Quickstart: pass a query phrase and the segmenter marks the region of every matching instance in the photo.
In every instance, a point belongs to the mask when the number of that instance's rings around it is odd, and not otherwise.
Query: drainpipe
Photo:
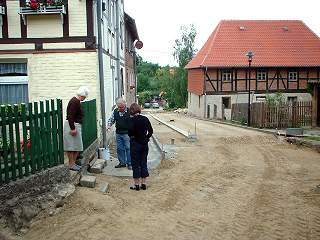
[[[123,81],[123,79],[121,79],[120,62],[120,46],[121,42],[120,37],[120,30],[121,32],[120,25],[120,5],[118,0],[115,0],[116,8],[116,30],[115,28],[116,36],[116,47],[117,45],[116,52],[116,67],[118,83],[118,97],[121,97],[122,95],[122,88],[121,90],[122,85],[121,81]]]
[[[102,129],[103,143],[103,147],[106,148],[107,147],[106,136],[106,121],[105,102],[104,81],[103,60],[102,38],[102,26],[101,28],[102,22],[102,14],[101,10],[102,4],[101,0],[97,0],[97,17],[98,43],[98,53],[99,73],[100,93],[101,114],[102,116]]]

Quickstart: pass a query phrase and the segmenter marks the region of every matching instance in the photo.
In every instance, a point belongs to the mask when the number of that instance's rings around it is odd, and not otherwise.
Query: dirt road
[[[77,188],[76,193],[64,207],[62,212],[52,217],[40,217],[23,239],[86,239],[90,240],[103,239],[140,239],[172,239],[179,240],[194,239],[227,240],[232,239],[243,240],[274,239],[289,240],[320,239],[320,190],[316,186],[320,184],[320,155],[311,150],[284,143],[273,136],[243,129],[196,120],[173,114],[159,114],[158,117],[168,120],[175,119],[171,123],[182,129],[193,131],[195,120],[197,124],[197,133],[200,141],[188,144],[181,136],[164,126],[152,121],[155,133],[163,144],[168,144],[171,138],[175,138],[175,154],[171,154],[169,160],[164,161],[158,169],[152,172],[147,191],[136,192],[129,189],[130,179],[97,176],[99,182],[108,181],[112,189],[107,195],[103,195],[96,189]]]

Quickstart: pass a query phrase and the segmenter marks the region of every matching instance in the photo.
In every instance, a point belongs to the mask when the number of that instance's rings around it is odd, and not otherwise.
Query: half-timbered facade
[[[320,40],[302,21],[221,21],[201,50],[187,66],[188,72],[188,107],[190,112],[201,117],[227,119],[231,119],[231,105],[235,103],[248,103],[250,89],[250,102],[264,101],[267,94],[281,92],[288,101],[311,101],[312,97],[310,93],[313,87],[317,89],[316,83],[320,83]],[[250,68],[246,55],[250,50],[254,53]]]
[[[15,103],[33,101],[58,97],[63,99],[65,107],[70,97],[74,95],[78,87],[82,85],[88,86],[90,90],[90,98],[96,98],[99,104],[102,96],[104,95],[105,114],[109,115],[117,97],[123,96],[126,88],[125,69],[125,34],[124,5],[123,0],[53,0],[49,1],[35,0],[0,0],[0,103]],[[99,24],[101,28],[101,38],[102,58],[98,53],[98,28]],[[102,74],[99,74],[99,61],[102,65]],[[101,105],[98,106],[99,119],[101,116]],[[96,17],[99,12],[101,17]]]
[[[125,98],[128,104],[128,105],[134,102],[136,102],[136,97],[137,91],[136,86],[137,80],[136,71],[135,66],[136,68],[136,57],[135,42],[139,40],[139,36],[137,30],[136,24],[134,19],[127,14],[125,14],[125,69],[126,79]]]

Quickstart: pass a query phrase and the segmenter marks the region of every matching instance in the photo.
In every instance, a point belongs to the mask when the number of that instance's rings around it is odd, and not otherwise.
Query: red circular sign
[[[135,46],[137,49],[141,49],[143,46],[143,42],[139,40],[137,42],[136,40]]]

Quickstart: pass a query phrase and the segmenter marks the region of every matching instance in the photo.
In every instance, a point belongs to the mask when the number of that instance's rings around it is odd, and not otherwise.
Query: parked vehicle
[[[145,102],[144,104],[144,108],[150,108],[151,107],[151,103],[149,102]]]
[[[153,108],[159,108],[159,103],[157,102],[153,102],[152,105]]]

